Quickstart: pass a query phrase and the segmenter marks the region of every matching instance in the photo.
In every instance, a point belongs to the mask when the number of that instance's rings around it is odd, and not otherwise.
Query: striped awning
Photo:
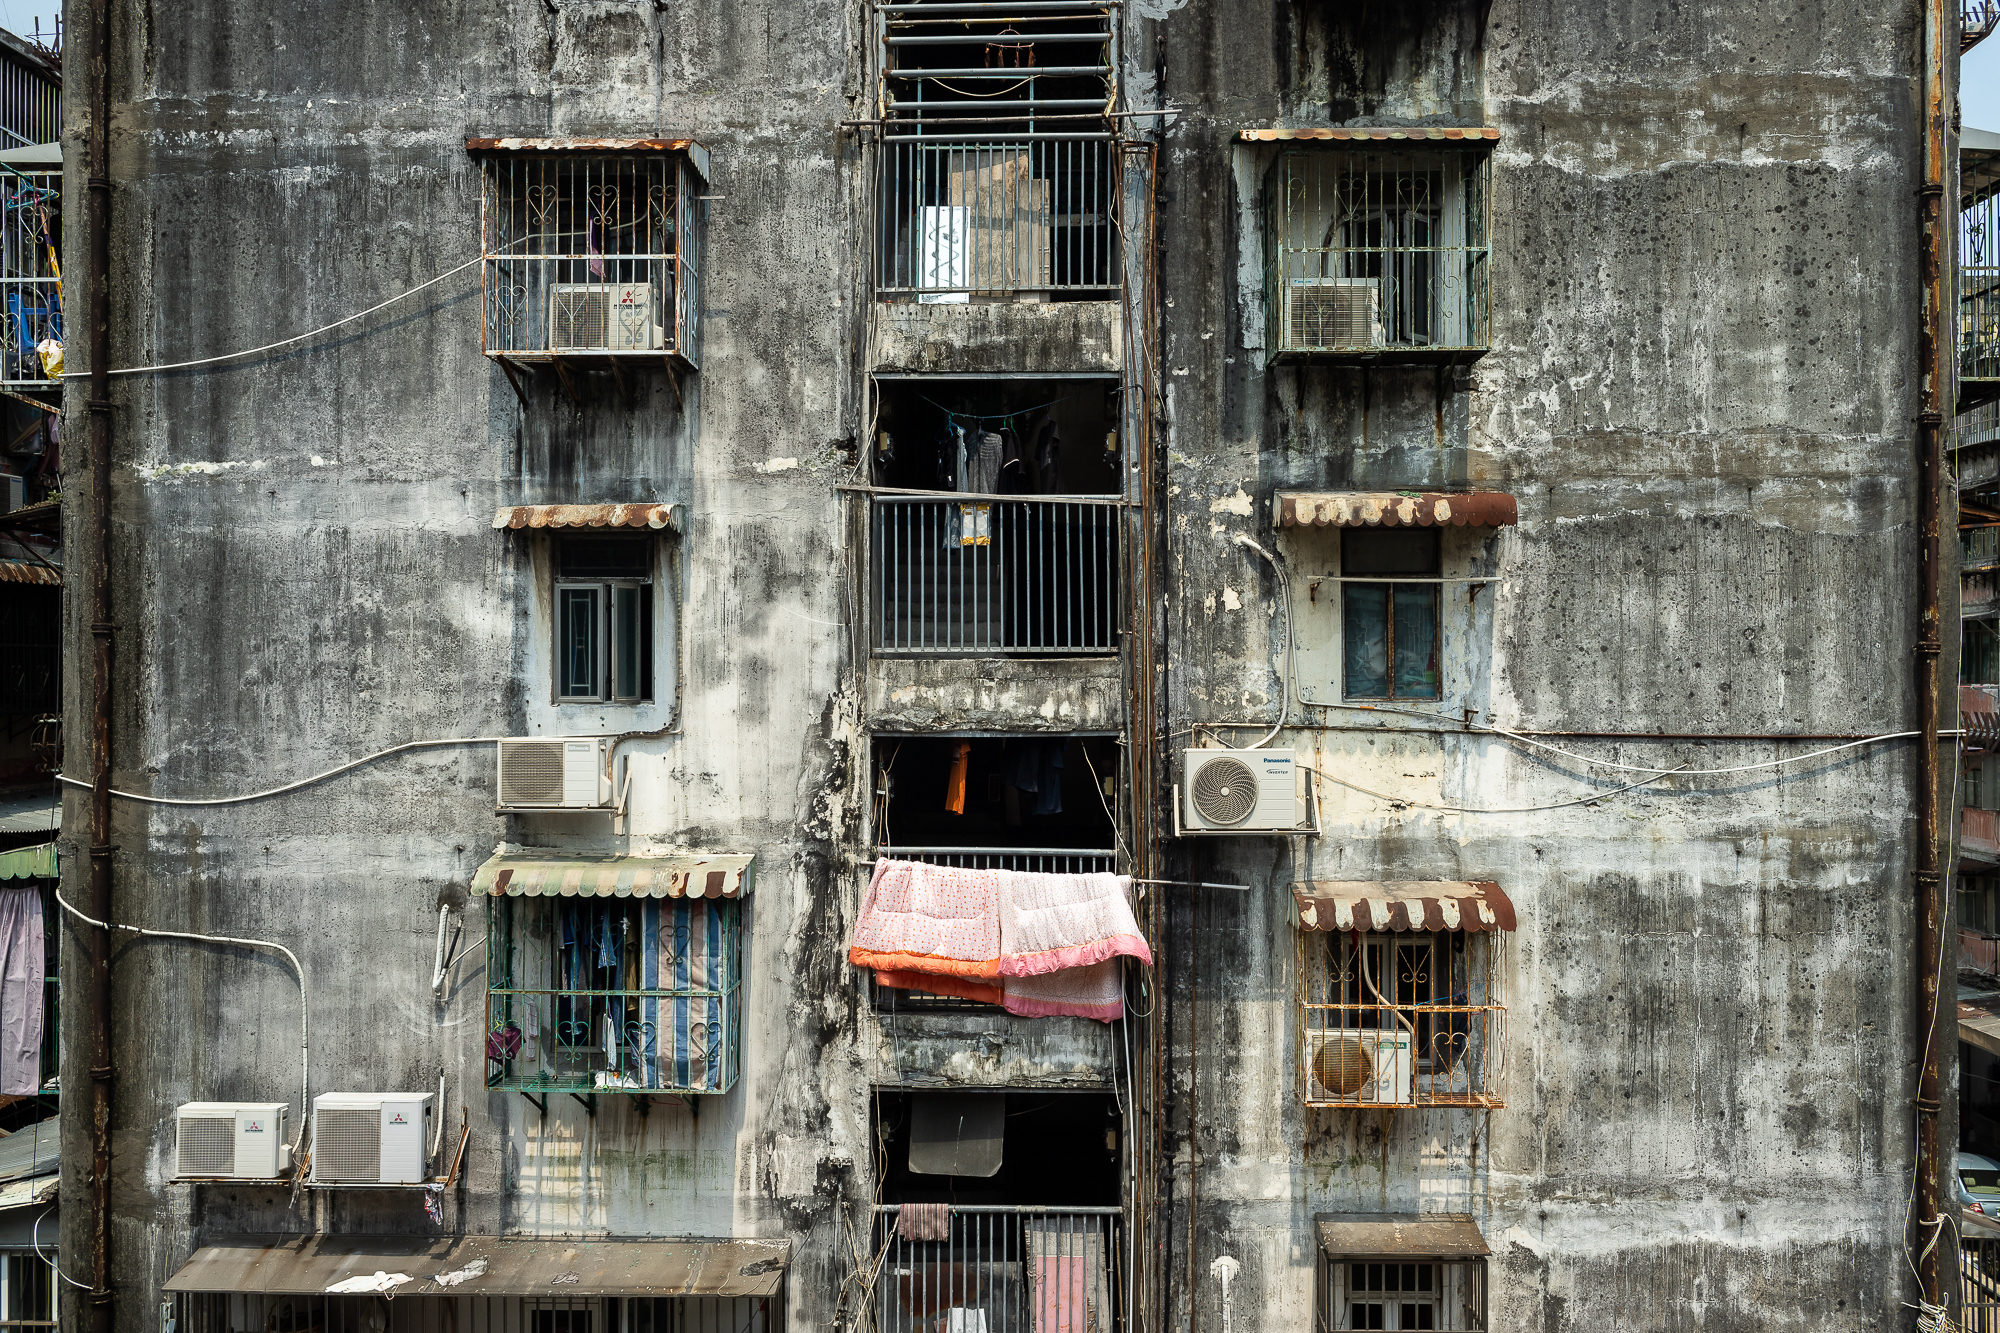
[[[487,860],[473,876],[472,894],[499,896],[591,896],[608,897],[741,898],[752,890],[754,854],[694,854],[671,856],[569,855],[542,852],[498,853]]]
[[[1274,526],[1279,527],[1379,527],[1454,526],[1492,527],[1514,525],[1519,520],[1515,497],[1497,492],[1445,493],[1361,492],[1310,493],[1279,492],[1274,499]]]
[[[59,874],[57,843],[50,842],[0,853],[0,879],[56,878]]]
[[[40,563],[22,560],[5,559],[0,561],[0,581],[15,583],[58,587],[62,586],[62,577],[59,570]]]
[[[1515,908],[1495,881],[1316,881],[1292,883],[1294,924],[1301,930],[1382,932],[1441,931],[1487,932],[1515,930]]]
[[[1281,127],[1247,128],[1240,131],[1240,138],[1245,142],[1316,140],[1349,141],[1398,141],[1490,143],[1498,140],[1501,131],[1493,127],[1369,126],[1365,127]]]
[[[589,528],[615,528],[682,531],[680,506],[672,503],[632,503],[585,505],[569,504],[512,506],[499,508],[491,526],[496,529]]]

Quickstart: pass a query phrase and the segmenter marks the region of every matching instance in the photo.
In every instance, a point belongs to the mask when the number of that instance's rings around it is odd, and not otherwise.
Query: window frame
[[[1430,1333],[1472,1333],[1489,1328],[1487,1303],[1488,1281],[1487,1259],[1433,1255],[1329,1255],[1316,1244],[1314,1319],[1314,1333],[1342,1333],[1350,1329],[1423,1329]],[[1356,1270],[1429,1269],[1433,1294],[1408,1303],[1397,1299],[1401,1293],[1355,1286]],[[1385,1305],[1382,1323],[1353,1321],[1356,1303]],[[1427,1305],[1433,1313],[1429,1322],[1403,1323],[1404,1306]],[[1384,1298],[1379,1302],[1368,1299],[1373,1295]]]
[[[1340,697],[1345,700],[1437,703],[1446,697],[1443,663],[1442,547],[1441,534],[1434,529],[1392,529],[1342,528],[1339,544],[1341,605],[1340,610]],[[1416,532],[1429,539],[1428,574],[1353,575],[1350,571],[1349,539],[1369,538],[1387,532]],[[1421,598],[1428,602],[1433,664],[1430,693],[1399,692],[1396,634],[1398,600]],[[1350,668],[1354,593],[1382,590],[1383,693],[1361,693],[1354,687]]]
[[[608,704],[622,706],[644,706],[658,699],[659,621],[655,603],[662,543],[652,537],[632,538],[558,538],[551,544],[551,615],[550,638],[553,702],[558,705]],[[565,544],[616,539],[647,550],[647,574],[572,575],[564,573]],[[572,645],[565,592],[594,592],[596,605],[592,614],[593,692],[585,695],[564,693],[571,676],[568,661]],[[620,657],[629,640],[637,640],[636,692],[619,693]],[[632,617],[620,617],[618,591],[636,591]]]

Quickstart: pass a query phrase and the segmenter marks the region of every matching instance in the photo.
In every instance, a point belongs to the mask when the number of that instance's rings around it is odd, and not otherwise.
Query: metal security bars
[[[1120,502],[1111,498],[1068,498],[1055,500],[937,499],[926,497],[875,496],[872,505],[870,580],[875,611],[874,649],[889,654],[1109,655],[1116,653],[1119,630]]]
[[[0,189],[0,208],[4,208],[4,223],[0,223],[0,289],[4,289],[4,337],[0,337],[0,386],[54,388],[37,348],[47,341],[62,343],[63,327],[58,256],[60,240],[59,173],[37,174],[25,178],[10,174]]]
[[[1431,1260],[1383,1257],[1329,1257],[1321,1250],[1316,1263],[1315,1333],[1334,1333],[1338,1330],[1436,1330],[1442,1333],[1481,1333],[1488,1328],[1486,1260]]]
[[[46,1262],[40,1254],[28,1252],[9,1253],[0,1258],[0,1329],[34,1330],[59,1328],[54,1288],[54,1262],[56,1258],[52,1236],[43,1244],[50,1257]]]
[[[554,358],[675,358],[690,366],[698,364],[702,250],[706,204],[699,198],[703,182],[685,153],[498,154],[485,160],[482,206],[483,301],[482,348],[488,355],[530,361]]]
[[[1386,148],[1293,149],[1280,154],[1269,204],[1270,254],[1267,343],[1278,354],[1317,354],[1413,360],[1457,360],[1484,352],[1490,346],[1490,153],[1484,148]]]
[[[1400,934],[1299,931],[1296,964],[1302,990],[1297,1038],[1297,1078],[1302,1100],[1309,1107],[1503,1106],[1499,1095],[1505,1006],[1497,989],[1503,934],[1448,932]]]
[[[1966,1333],[2000,1333],[2000,1238],[1965,1233],[1960,1239],[1961,1301],[1959,1329]]]
[[[1117,208],[1122,170],[1109,112],[1116,96],[1117,40],[1113,5],[1062,0],[998,3],[944,2],[882,5],[876,10],[881,57],[881,125],[877,288],[884,297],[939,302],[1107,297],[1118,289]]]
[[[874,1333],[1113,1333],[1123,1327],[1125,1276],[1122,1209],[1114,1207],[952,1206],[930,1226],[900,1222],[901,1205],[876,1206],[876,1277]]]
[[[488,1087],[531,1092],[722,1093],[733,1087],[741,1068],[742,911],[736,899],[493,898],[489,926],[490,971],[485,1046]]]
[[[1959,219],[1960,234],[1959,335],[1960,376],[1968,397],[1987,398],[2000,393],[2000,157],[1991,154],[1966,152],[1962,176],[1963,194]]]
[[[170,1328],[179,1333],[426,1333],[447,1329],[460,1333],[778,1333],[785,1326],[780,1298],[724,1297],[452,1296],[414,1293],[407,1285],[385,1296],[240,1293],[175,1293]]]

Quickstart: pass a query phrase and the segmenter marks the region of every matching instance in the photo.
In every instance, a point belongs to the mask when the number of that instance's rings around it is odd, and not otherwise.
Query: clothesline
[[[947,414],[949,418],[983,421],[992,420],[1003,420],[1032,413],[1068,400],[1077,395],[1067,395],[1045,404],[998,413],[988,414],[979,414],[957,411],[919,394],[918,397]]]

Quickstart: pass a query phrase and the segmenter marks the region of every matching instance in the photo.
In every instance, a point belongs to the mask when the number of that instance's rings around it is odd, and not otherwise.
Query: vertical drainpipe
[[[89,112],[85,140],[88,199],[87,325],[89,333],[90,484],[88,494],[91,552],[92,726],[90,744],[92,779],[89,836],[89,915],[100,921],[112,920],[111,804],[113,627],[108,559],[110,540],[111,425],[108,378],[108,312],[110,187],[108,152],[109,0],[90,0],[91,31],[88,52]],[[90,1328],[93,1333],[110,1333],[114,1321],[110,1277],[111,1160],[110,938],[108,930],[90,930],[89,1008],[90,1140]]]
[[[1916,1203],[1918,1267],[1923,1301],[1941,1306],[1940,1260],[1947,1241],[1941,1224],[1939,1121],[1941,1112],[1939,1035],[1942,916],[1938,718],[1940,701],[1940,500],[1944,411],[1944,371],[1939,358],[1945,293],[1943,210],[1947,166],[1945,149],[1950,43],[1956,40],[1956,17],[1942,0],[1921,0],[1924,177],[1919,191],[1921,227],[1920,270],[1923,293],[1918,343],[1919,400],[1917,477],[1920,554],[1919,577],[1920,623],[1915,655],[1917,706],[1917,843],[1914,869],[1919,1077],[1917,1096]]]

